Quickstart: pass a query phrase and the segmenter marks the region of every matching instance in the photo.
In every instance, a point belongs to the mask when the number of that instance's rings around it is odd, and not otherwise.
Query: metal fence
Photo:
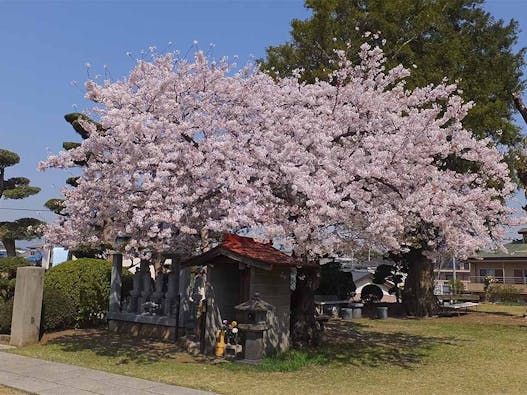
[[[526,285],[527,283],[527,277],[493,277],[495,281],[494,282],[494,283],[501,284],[522,284]],[[473,283],[484,283],[484,279],[488,276],[471,276],[470,278],[470,282]]]

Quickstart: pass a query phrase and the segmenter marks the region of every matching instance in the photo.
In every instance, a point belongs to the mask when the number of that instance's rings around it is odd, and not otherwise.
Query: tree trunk
[[[407,314],[422,317],[431,316],[437,313],[438,303],[436,296],[433,294],[434,286],[434,280],[433,263],[422,254],[422,250],[412,250],[402,256],[408,267],[408,275],[406,279],[403,294],[403,303]]]
[[[15,240],[10,238],[6,238],[1,240],[6,250],[8,258],[9,257],[15,257],[16,255],[16,253]]]
[[[297,269],[296,287],[291,298],[291,334],[293,345],[297,347],[301,347],[309,345],[316,345],[320,342],[321,336],[321,331],[317,324],[315,317],[314,290],[318,288],[318,273],[313,270],[309,270]]]

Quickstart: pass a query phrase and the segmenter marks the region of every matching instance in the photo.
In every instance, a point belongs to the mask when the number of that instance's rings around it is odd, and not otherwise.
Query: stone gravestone
[[[35,343],[38,343],[40,327],[42,305],[44,276],[45,269],[38,267],[22,267],[17,269],[14,301],[11,330],[10,344],[14,346],[22,346]]]

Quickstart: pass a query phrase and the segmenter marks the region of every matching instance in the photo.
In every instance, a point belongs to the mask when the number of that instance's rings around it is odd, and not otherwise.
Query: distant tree
[[[480,6],[485,0],[305,0],[305,6],[312,11],[312,16],[305,20],[294,19],[291,23],[291,40],[283,45],[268,47],[266,59],[262,61],[262,68],[271,74],[290,75],[294,69],[303,68],[302,78],[310,83],[318,79],[327,80],[332,70],[338,68],[333,50],[346,50],[346,43],[352,43],[351,48],[357,48],[364,40],[364,34],[375,36],[378,41],[385,38],[386,68],[390,69],[400,64],[414,68],[406,84],[409,88],[440,83],[445,76],[452,82],[457,81],[464,100],[476,103],[463,121],[466,128],[472,131],[480,138],[489,136],[498,143],[508,147],[508,163],[512,167],[523,143],[519,128],[513,123],[514,103],[513,93],[524,89],[521,70],[524,64],[525,47],[515,53],[513,46],[518,40],[519,24],[513,20],[507,23],[502,20],[496,20]]]
[[[40,192],[40,188],[29,185],[31,180],[24,177],[16,177],[6,178],[5,172],[6,168],[16,165],[21,160],[17,153],[0,148],[0,198],[9,199],[22,199]],[[15,240],[31,239],[39,236],[38,228],[42,221],[32,218],[22,218],[12,222],[6,221],[0,222],[0,239],[6,249],[8,256],[16,256]]]
[[[340,262],[330,262],[320,266],[320,281],[317,293],[324,295],[335,295],[340,299],[344,300],[353,297],[355,293],[356,286],[353,280],[353,276],[351,272],[343,272]]]
[[[363,302],[366,303],[373,303],[378,302],[382,299],[383,295],[382,289],[377,285],[373,284],[368,284],[362,288],[360,297]]]
[[[402,295],[400,285],[404,282],[402,273],[404,269],[407,273],[407,269],[398,265],[380,264],[376,269],[373,275],[373,284],[384,284],[387,280],[394,285],[387,291],[391,294],[395,294],[398,304],[401,300]]]

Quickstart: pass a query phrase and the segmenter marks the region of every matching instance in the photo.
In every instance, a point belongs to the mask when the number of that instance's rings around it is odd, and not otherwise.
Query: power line
[[[17,208],[8,208],[0,207],[0,210],[20,211],[25,211],[42,212],[51,212],[50,210],[38,209]]]

